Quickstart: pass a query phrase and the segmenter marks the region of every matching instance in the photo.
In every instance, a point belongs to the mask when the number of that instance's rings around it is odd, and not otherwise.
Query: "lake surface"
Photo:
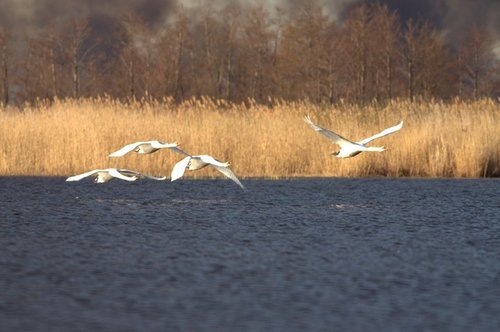
[[[87,181],[65,183],[63,178],[0,178],[0,331],[432,331],[498,331],[500,327],[500,180],[350,179],[243,180],[249,190],[244,192],[230,180],[180,180],[174,183],[150,181],[128,183],[118,180],[99,185]]]

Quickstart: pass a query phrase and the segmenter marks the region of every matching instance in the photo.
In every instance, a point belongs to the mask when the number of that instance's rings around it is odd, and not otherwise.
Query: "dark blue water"
[[[231,181],[213,180],[166,182],[146,181],[131,183],[115,181],[100,186],[89,182],[65,183],[63,178],[0,178],[0,331],[408,331],[495,331],[500,329],[500,180],[310,179],[284,181],[244,180],[249,192],[244,192]]]

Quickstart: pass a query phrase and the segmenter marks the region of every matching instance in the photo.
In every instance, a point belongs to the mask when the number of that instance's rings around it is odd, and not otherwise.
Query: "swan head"
[[[335,151],[330,154],[337,156],[338,156],[340,152],[341,151]]]

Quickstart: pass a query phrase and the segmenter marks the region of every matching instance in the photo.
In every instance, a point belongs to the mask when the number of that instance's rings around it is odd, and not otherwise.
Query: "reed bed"
[[[66,176],[97,168],[118,167],[131,169],[154,175],[169,175],[172,167],[182,156],[169,150],[162,150],[150,155],[130,154],[120,158],[108,158],[109,153],[131,142],[155,139],[166,142],[178,142],[185,151],[194,154],[209,154],[220,160],[231,162],[233,170],[240,177],[257,177],[272,178],[317,176],[322,177],[410,176],[421,177],[481,177],[500,176],[500,106],[498,102],[488,99],[471,102],[422,102],[394,101],[384,105],[374,104],[359,106],[341,103],[334,105],[317,105],[306,102],[274,102],[272,107],[250,103],[237,105],[211,99],[191,100],[177,105],[171,101],[124,103],[104,98],[57,101],[49,104],[41,102],[34,106],[0,110],[0,176]],[[308,113],[315,122],[348,138],[362,139],[404,120],[404,126],[401,131],[375,141],[369,145],[385,145],[388,150],[382,153],[363,153],[353,158],[339,159],[329,154],[338,148],[308,127],[302,119]],[[221,177],[214,169],[207,168],[196,172],[186,172],[187,177]]]

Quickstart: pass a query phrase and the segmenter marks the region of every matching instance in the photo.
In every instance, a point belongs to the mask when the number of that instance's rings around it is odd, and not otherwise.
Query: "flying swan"
[[[142,174],[138,172],[130,170],[124,169],[108,168],[106,169],[98,169],[87,172],[69,177],[66,180],[66,182],[79,181],[86,177],[93,176],[95,183],[105,183],[116,178],[127,181],[135,181],[139,179],[145,179],[145,178],[159,181],[167,179],[164,177],[156,177]]]
[[[156,152],[160,149],[169,148],[174,148],[179,145],[176,143],[164,143],[154,140],[153,141],[149,141],[137,142],[129,144],[114,152],[109,155],[109,157],[120,157],[132,151],[136,152],[140,154],[148,154]]]
[[[390,134],[400,130],[403,125],[403,120],[395,126],[388,128],[377,134],[357,142],[353,142],[339,135],[312,122],[309,116],[305,116],[304,120],[312,129],[326,137],[335,143],[340,146],[340,151],[331,153],[340,158],[344,158],[353,157],[357,155],[362,152],[368,151],[381,152],[385,150],[385,147],[367,147],[366,144],[376,139]]]
[[[178,148],[174,148],[175,151],[185,155],[186,157],[180,161],[175,164],[172,170],[171,175],[171,181],[174,181],[182,177],[186,169],[193,171],[201,169],[209,165],[211,166],[232,180],[237,184],[244,190],[246,189],[229,167],[230,167],[230,162],[222,162],[217,160],[209,155],[199,155],[193,156],[189,154]]]

